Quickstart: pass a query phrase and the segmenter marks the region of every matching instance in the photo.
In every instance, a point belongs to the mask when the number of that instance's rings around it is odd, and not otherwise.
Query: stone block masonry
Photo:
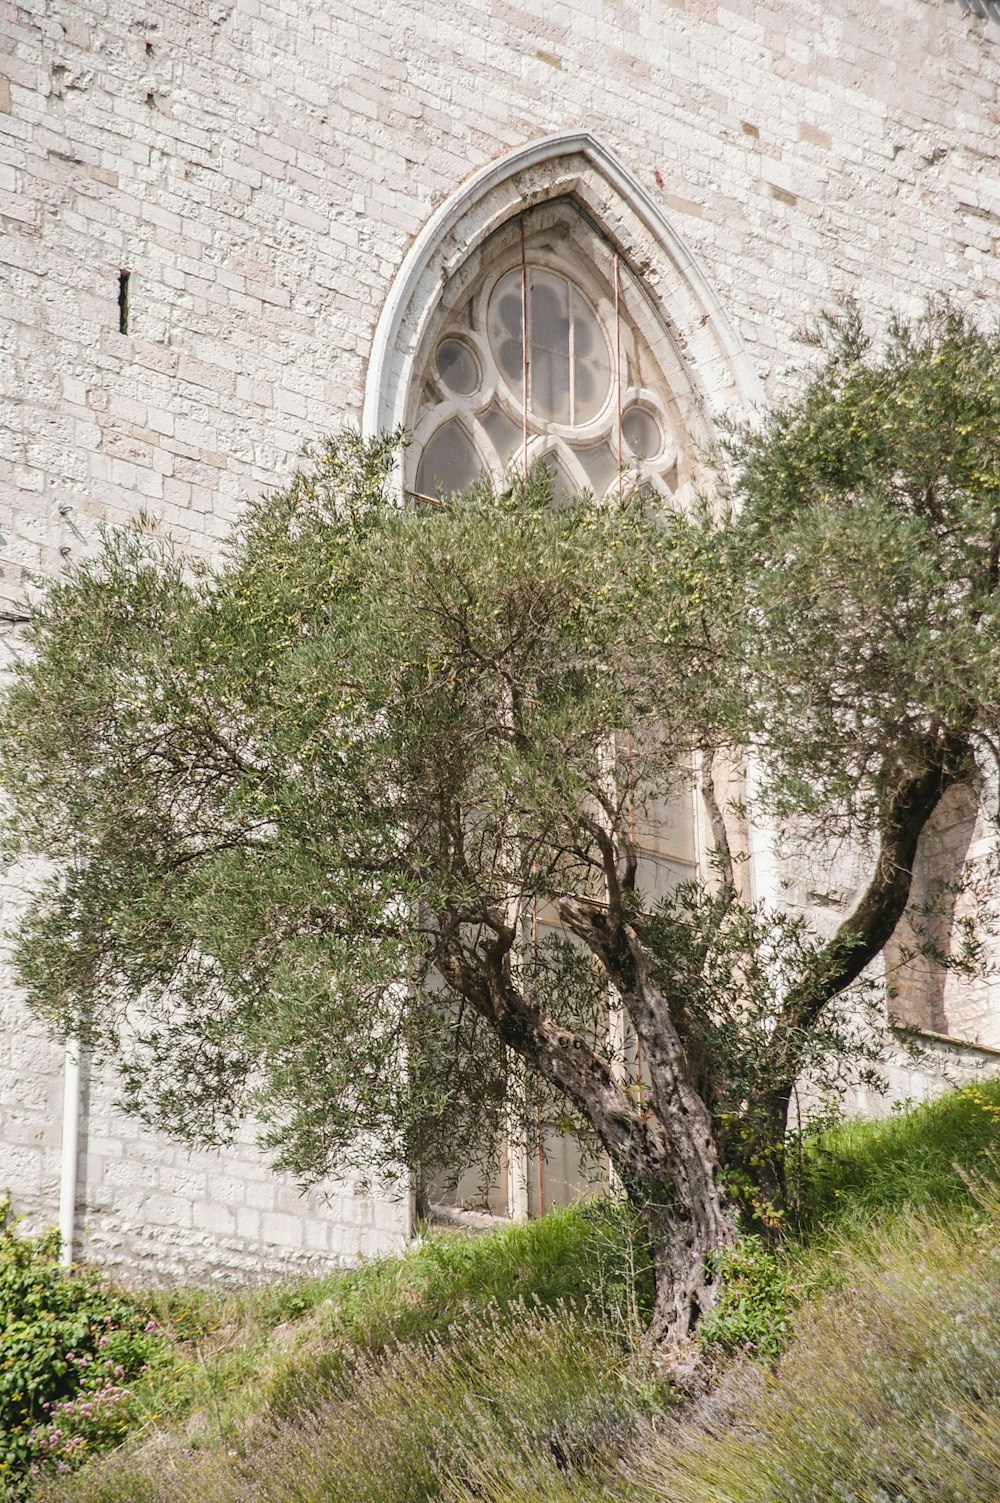
[[[0,0],[0,608],[22,597],[32,571],[55,572],[83,554],[101,523],[120,524],[145,506],[198,555],[211,556],[227,538],[244,498],[289,477],[301,445],[359,417],[376,319],[413,236],[471,172],[541,135],[586,127],[625,164],[679,230],[737,332],[769,400],[787,397],[809,357],[795,338],[805,322],[849,292],[879,319],[915,312],[934,293],[987,309],[998,293],[996,168],[1000,63],[988,16],[944,0],[762,0],[468,1],[459,27],[446,0],[391,0],[375,10],[354,0],[210,0]],[[91,1079],[81,1143],[79,1220],[85,1253],[146,1277],[237,1278],[325,1264],[397,1245],[407,1231],[406,1205],[364,1203],[345,1187],[304,1197],[268,1171],[249,1140],[233,1154],[190,1156],[139,1130],[115,1111],[113,1083]],[[60,1151],[61,1055],[7,983],[0,1013],[0,1179],[36,1223],[55,1219]],[[129,272],[128,326],[121,332],[121,272]],[[14,883],[3,902],[8,918],[19,898]]]

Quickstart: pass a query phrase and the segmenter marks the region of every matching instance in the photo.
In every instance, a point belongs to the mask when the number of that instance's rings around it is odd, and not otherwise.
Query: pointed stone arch
[[[543,137],[479,171],[431,217],[406,254],[379,318],[369,362],[363,416],[363,430],[371,435],[406,425],[410,392],[425,355],[428,331],[444,290],[490,236],[528,209],[559,199],[571,200],[622,258],[654,306],[667,338],[671,383],[691,435],[700,441],[710,436],[713,416],[726,411],[750,418],[764,403],[760,384],[738,336],[689,247],[646,190],[608,150],[586,131]]]

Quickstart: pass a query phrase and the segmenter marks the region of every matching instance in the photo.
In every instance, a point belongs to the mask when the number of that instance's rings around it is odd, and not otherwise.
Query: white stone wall
[[[843,292],[855,293],[878,320],[942,291],[975,306],[996,297],[1000,194],[996,165],[1000,55],[995,28],[946,0],[706,0],[467,0],[459,21],[447,0],[324,0],[0,0],[0,604],[22,594],[25,570],[55,571],[78,555],[99,522],[120,522],[145,506],[195,549],[212,552],[227,535],[244,496],[288,477],[300,444],[359,416],[375,321],[408,246],[428,217],[474,170],[542,134],[586,128],[616,154],[681,232],[733,324],[770,399],[787,394],[806,358],[795,332]],[[380,1250],[401,1238],[407,1217],[398,1203],[364,1207],[340,1193],[327,1205],[271,1178],[253,1152],[194,1159],[137,1132],[112,1109],[110,1087],[92,1083],[81,1173],[89,1249],[106,1259],[164,1276],[235,1274]],[[55,1217],[62,1056],[5,991],[0,1046],[0,1178],[37,1220]],[[131,330],[118,333],[119,269],[131,271]]]
[[[945,1092],[988,1079],[1000,1072],[1000,1049],[978,1045],[924,1031],[905,1036],[899,1035],[890,1038],[886,1053],[884,1076],[887,1088],[884,1092],[861,1086],[850,1091],[840,1105],[846,1116],[884,1117],[896,1110],[932,1100]]]
[[[248,1282],[309,1271],[397,1250],[410,1232],[410,1200],[403,1185],[398,1197],[377,1200],[356,1194],[351,1185],[325,1182],[303,1195],[287,1176],[276,1175],[255,1147],[251,1125],[226,1152],[191,1152],[144,1129],[117,1109],[115,1079],[90,1068],[84,1056],[81,1074],[77,1209],[74,1228],[76,1254],[138,1281],[152,1283]],[[62,1164],[64,1051],[26,1009],[8,983],[0,992],[0,1192],[7,1187],[27,1230],[39,1230],[58,1221]],[[17,893],[9,886],[0,893],[0,923],[8,929],[17,915]]]

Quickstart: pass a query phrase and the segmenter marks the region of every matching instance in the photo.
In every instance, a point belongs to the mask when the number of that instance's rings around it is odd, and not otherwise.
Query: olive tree
[[[46,589],[28,630],[32,650],[7,694],[0,733],[11,851],[44,854],[51,863],[17,935],[17,970],[35,1008],[117,1062],[133,1112],[195,1143],[221,1142],[240,1116],[253,1111],[277,1163],[307,1180],[332,1168],[372,1174],[475,1157],[502,1129],[519,1072],[601,1147],[645,1226],[657,1282],[653,1340],[682,1339],[712,1300],[713,1253],[736,1235],[740,1195],[758,1214],[782,1194],[781,1153],[790,1093],[802,1069],[863,1051],[843,998],[878,954],[905,908],[919,835],[946,790],[974,776],[977,752],[996,746],[999,346],[945,311],[870,351],[854,318],[844,321],[801,400],[733,443],[729,466],[740,511],[652,516],[639,497],[553,506],[545,474],[416,509],[400,507],[388,487],[394,441],[332,440],[288,487],[252,505],[219,564],[195,568],[147,521],[108,536],[98,557]],[[871,876],[843,924],[822,941],[797,917],[744,900],[716,765],[749,746],[773,810],[871,843]],[[715,837],[712,876],[657,902],[644,890],[636,832],[656,802],[694,780]],[[627,1078],[608,1017],[619,1008],[642,1047],[643,1081]],[[525,945],[527,914],[538,903],[557,913],[563,936]]]
[[[856,980],[883,949],[907,906],[919,840],[948,790],[996,783],[1000,763],[1000,339],[943,302],[912,323],[893,322],[881,347],[874,346],[854,305],[826,320],[814,337],[825,357],[800,398],[730,444],[741,514],[732,534],[747,604],[747,631],[741,646],[749,713],[748,741],[759,745],[772,810],[809,831],[813,844],[850,838],[869,854],[868,876],[848,916],[817,954],[818,963],[788,987],[776,1018],[774,1040],[792,1064],[833,996]],[[795,1076],[791,1069],[776,1076],[760,1107],[773,1135],[782,1131]],[[935,958],[963,966],[969,951],[961,944]]]

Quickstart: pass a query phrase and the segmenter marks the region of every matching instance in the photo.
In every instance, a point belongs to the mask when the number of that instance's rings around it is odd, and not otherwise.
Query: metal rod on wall
[[[60,1245],[60,1264],[67,1269],[73,1264],[78,1183],[78,1174],[81,1078],[79,1041],[74,1037],[69,1035],[65,1040],[64,1061],[64,1082],[59,1217]]]
[[[538,1203],[538,1216],[545,1215],[544,1156],[540,1108],[536,1096],[535,1107],[536,1165]],[[533,957],[537,971],[539,939],[538,900],[537,891],[532,894],[532,939]],[[537,874],[537,865],[533,869]]]

